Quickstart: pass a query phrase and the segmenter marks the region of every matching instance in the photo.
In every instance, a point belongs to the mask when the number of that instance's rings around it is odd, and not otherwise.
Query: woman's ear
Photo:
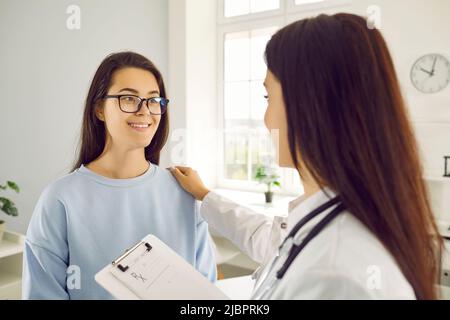
[[[101,121],[105,121],[103,109],[103,105],[99,103],[96,103],[95,108],[94,106],[96,117]]]

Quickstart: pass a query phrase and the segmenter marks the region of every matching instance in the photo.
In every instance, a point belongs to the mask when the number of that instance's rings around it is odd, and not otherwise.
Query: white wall
[[[382,16],[382,32],[388,42],[405,99],[406,99],[415,130],[420,149],[426,177],[442,177],[444,170],[444,155],[450,155],[450,85],[442,91],[434,94],[424,94],[415,89],[410,80],[410,71],[413,64],[420,56],[430,53],[440,53],[450,60],[450,0],[379,0],[375,2],[370,0],[353,1],[353,10],[357,13],[364,14],[368,5],[375,4],[380,7]],[[450,221],[450,179],[446,181],[428,181],[432,204],[436,218]],[[403,161],[400,154],[398,161]]]
[[[437,94],[423,94],[414,88],[410,80],[410,72],[412,64],[421,56],[428,53],[440,53],[450,59],[450,0],[398,0],[394,1],[380,0],[375,3],[381,8],[382,18],[382,31],[391,50],[403,91],[409,107],[410,113],[416,129],[416,133],[422,150],[426,174],[433,176],[442,176],[444,171],[444,163],[443,158],[444,154],[450,155],[450,86]],[[355,9],[360,12],[364,11],[367,5],[375,2],[365,0],[356,2]]]
[[[75,150],[79,135],[84,102],[90,82],[99,64],[108,53],[124,50],[133,50],[150,58],[166,77],[168,72],[168,6],[166,0],[43,0],[37,1],[15,0],[0,0],[0,97],[0,183],[9,180],[16,181],[21,188],[21,194],[7,193],[16,202],[20,216],[13,218],[1,213],[0,219],[7,220],[9,229],[24,233],[39,195],[45,186],[54,179],[68,172],[75,158]],[[68,5],[78,5],[81,10],[81,30],[70,30],[66,29],[66,19],[70,16],[66,12]]]
[[[170,96],[170,128],[171,132],[177,132],[186,128],[186,57],[186,0],[168,0],[168,30],[169,34],[168,43],[168,57],[169,61],[168,68],[168,89]],[[183,136],[179,137],[175,135],[171,135],[166,146],[166,151],[161,158],[161,164],[168,166],[179,165],[175,158],[184,158],[179,162],[183,162],[186,155],[185,145],[186,141]],[[177,149],[176,146],[182,146]]]
[[[394,62],[404,97],[407,103],[422,153],[426,175],[431,176],[442,176],[444,168],[443,155],[450,155],[450,86],[437,94],[424,94],[415,89],[410,80],[410,71],[413,64],[419,57],[429,53],[441,53],[450,60],[450,1],[446,0],[349,0],[348,4],[330,9],[320,11],[331,14],[341,12],[355,13],[367,17],[367,7],[377,5],[381,11],[381,31],[387,42]],[[315,11],[309,11],[291,16],[289,20],[295,20],[320,13]]]
[[[175,165],[186,164],[195,168],[199,171],[205,183],[210,186],[215,186],[217,161],[216,149],[217,109],[217,41],[216,22],[217,2],[210,0],[169,0],[169,87],[171,98],[174,102],[171,106],[171,112],[172,143],[167,147],[171,155],[170,159],[165,159],[167,165]]]

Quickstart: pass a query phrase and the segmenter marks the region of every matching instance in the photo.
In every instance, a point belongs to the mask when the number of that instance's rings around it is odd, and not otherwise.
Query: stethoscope
[[[341,201],[338,195],[327,202],[318,207],[303,218],[296,224],[284,240],[279,248],[277,255],[273,258],[271,263],[265,268],[265,272],[259,276],[258,282],[255,287],[252,297],[254,299],[264,299],[265,295],[272,290],[275,286],[284,276],[295,259],[310,241],[314,238],[340,213],[344,210],[344,206]],[[336,204],[338,205],[320,221],[303,239],[299,244],[296,244],[297,236],[302,227],[314,218]],[[287,253],[287,257],[281,267],[276,273],[276,276],[269,279],[269,275],[276,265],[280,263],[280,258],[285,256]]]

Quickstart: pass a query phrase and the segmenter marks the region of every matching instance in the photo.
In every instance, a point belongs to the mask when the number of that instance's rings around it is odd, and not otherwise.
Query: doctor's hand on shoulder
[[[199,175],[195,170],[189,167],[177,166],[175,167],[168,168],[169,170],[177,180],[182,187],[188,192],[192,194],[196,199],[202,201],[204,198],[210,191],[204,184]]]

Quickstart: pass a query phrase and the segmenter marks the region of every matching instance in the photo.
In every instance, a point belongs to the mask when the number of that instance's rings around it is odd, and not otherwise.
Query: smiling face
[[[269,131],[278,130],[278,135],[272,135],[272,137],[277,137],[278,141],[273,142],[278,146],[277,150],[278,154],[277,156],[280,167],[284,167],[295,168],[295,166],[290,152],[288,140],[288,130],[286,112],[281,84],[272,72],[268,69],[264,83],[268,94],[267,96],[268,106],[265,113],[264,120],[265,124]]]
[[[105,122],[106,134],[106,146],[112,146],[119,147],[127,150],[143,148],[147,147],[151,142],[158,128],[161,119],[161,115],[154,115],[150,113],[149,109],[144,101],[139,111],[134,113],[124,113],[119,107],[119,102],[117,98],[110,98],[102,100],[102,104],[96,108],[96,115],[100,120]],[[131,67],[127,67],[116,71],[113,75],[111,85],[106,95],[134,95],[143,98],[160,97],[160,92],[156,78],[152,73],[146,70]]]

